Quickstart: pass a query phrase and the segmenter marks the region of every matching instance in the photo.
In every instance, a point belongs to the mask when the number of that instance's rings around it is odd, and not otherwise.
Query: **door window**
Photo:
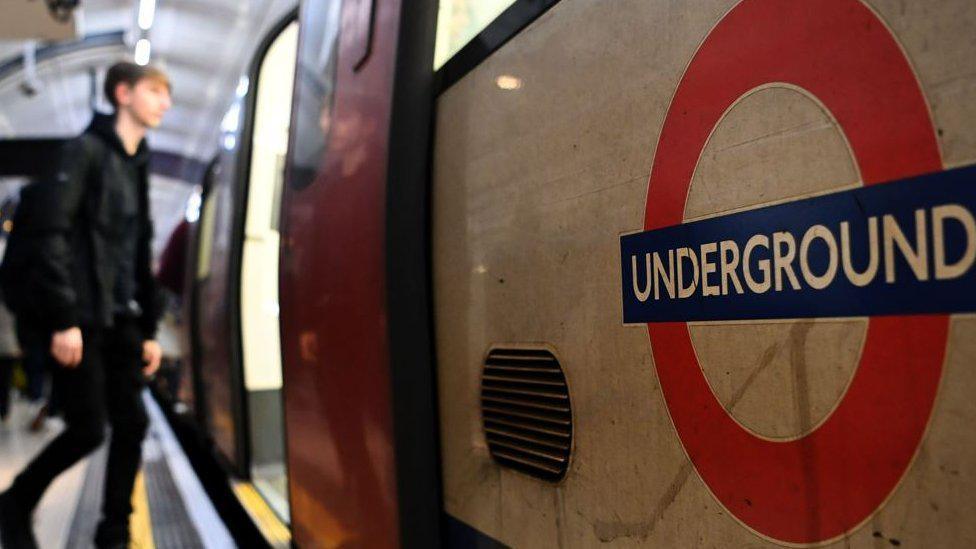
[[[439,68],[507,8],[516,0],[441,0],[439,7],[435,51],[435,70]]]
[[[291,107],[298,42],[298,22],[292,22],[276,37],[264,55],[255,84],[255,98],[248,174],[246,212],[241,263],[240,305],[243,369],[250,430],[251,475],[255,487],[282,518],[288,518],[287,483],[284,456],[282,393],[282,370],[278,303],[279,209],[288,143]]]

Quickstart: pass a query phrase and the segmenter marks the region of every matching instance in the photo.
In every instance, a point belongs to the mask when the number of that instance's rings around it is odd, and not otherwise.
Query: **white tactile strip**
[[[150,419],[150,427],[144,442],[142,468],[152,529],[152,541],[157,549],[189,549],[234,547],[232,540],[191,468],[156,403],[145,393],[144,399]],[[66,549],[89,549],[100,512],[106,455],[106,447],[104,446],[90,457],[91,462],[78,501],[77,511],[65,545]]]
[[[142,461],[151,520],[153,541],[157,549],[204,549],[197,529],[192,523],[164,458]],[[155,441],[149,440],[147,445]]]
[[[157,529],[156,507],[160,505],[154,492],[167,494],[168,498],[174,500],[178,497],[187,518],[194,528],[202,547],[210,549],[222,549],[235,547],[232,537],[221,520],[169,426],[162,411],[148,393],[143,394],[150,420],[150,432],[147,438],[144,459],[154,534],[154,541],[158,547],[167,547],[168,539],[160,539]],[[150,478],[150,461],[157,455],[164,464],[168,478],[158,476],[154,479]],[[168,547],[182,547],[169,544]]]
[[[87,549],[91,546],[100,513],[104,481],[105,467],[107,456],[107,445],[104,444],[88,458],[89,463],[82,486],[77,499],[77,505],[73,514],[73,520],[64,546],[68,549]]]

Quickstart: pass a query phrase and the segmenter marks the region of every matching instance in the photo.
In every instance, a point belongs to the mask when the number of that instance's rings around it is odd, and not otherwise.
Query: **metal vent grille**
[[[490,454],[501,465],[512,468],[541,479],[554,482],[563,478],[567,470],[572,446],[572,418],[568,386],[560,365],[552,353],[543,349],[498,349],[488,352],[482,379],[481,396],[483,425]]]

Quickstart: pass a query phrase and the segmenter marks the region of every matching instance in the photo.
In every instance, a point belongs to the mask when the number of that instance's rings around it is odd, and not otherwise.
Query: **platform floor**
[[[136,548],[221,548],[234,546],[232,539],[206,494],[155,401],[146,394],[144,398],[151,420],[149,432],[144,443],[143,463],[133,495],[134,512],[131,522],[132,546]],[[106,456],[106,450],[105,445],[57,479],[43,497],[34,516],[34,529],[40,548],[88,549],[99,517]],[[28,430],[32,410],[26,402],[15,399],[8,421],[0,426],[0,487],[5,489],[25,463],[64,428],[59,419],[49,419],[45,429],[35,434]]]

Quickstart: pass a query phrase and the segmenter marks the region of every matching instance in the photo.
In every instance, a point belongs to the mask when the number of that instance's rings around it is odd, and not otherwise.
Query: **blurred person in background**
[[[31,418],[28,425],[31,432],[37,432],[44,428],[48,415],[56,415],[56,393],[49,381],[52,365],[56,364],[48,349],[49,341],[40,335],[33,327],[37,323],[24,320],[17,322],[10,310],[14,305],[8,306],[8,301],[12,299],[16,303],[18,296],[12,293],[12,297],[4,298],[0,316],[0,383],[4,383],[12,373],[14,366],[19,363],[22,376],[18,379],[22,394],[27,400],[27,416]],[[3,222],[0,244],[0,255],[5,258],[15,213],[21,200],[9,197],[0,208],[0,218]],[[19,196],[30,196],[34,194],[35,183],[28,183],[15,192]],[[50,391],[45,402],[45,388]],[[17,357],[14,361],[3,359]]]
[[[20,349],[15,336],[14,317],[4,304],[0,304],[0,424],[6,426],[9,419],[11,391],[11,382],[14,368],[20,360]]]
[[[158,339],[161,345],[163,356],[159,374],[157,375],[158,387],[167,394],[175,403],[180,401],[182,362],[184,354],[181,323],[183,322],[181,307],[186,275],[186,259],[188,251],[190,223],[184,218],[170,235],[160,257],[156,279],[165,295],[165,311],[161,319]]]
[[[34,196],[23,198],[0,275],[0,281],[20,324],[46,344],[57,365],[52,375],[66,428],[26,466],[0,498],[0,538],[5,549],[37,546],[31,528],[32,512],[52,480],[103,443],[106,423],[112,427],[106,470],[102,514],[94,539],[96,547],[128,547],[131,495],[141,459],[141,445],[149,422],[141,396],[146,377],[158,370],[162,351],[155,339],[159,305],[151,265],[152,226],[148,201],[148,149],[144,137],[148,129],[158,126],[171,104],[169,82],[165,74],[156,68],[125,62],[110,66],[105,79],[105,95],[116,111],[110,116],[96,113],[88,130],[65,145],[51,175],[40,180],[33,189]]]
[[[16,329],[15,319],[11,312],[4,304],[0,302],[0,426],[6,427],[9,423],[11,400],[11,388],[14,371],[20,360],[21,352],[15,335]],[[10,214],[16,207],[16,201],[8,197],[0,207],[0,258],[5,253],[9,228],[12,223]],[[3,301],[1,293],[0,301]]]
[[[57,388],[48,380],[53,370],[57,368],[58,364],[50,352],[50,334],[37,328],[37,322],[21,319],[10,327],[15,328],[16,340],[22,352],[21,364],[25,378],[24,394],[29,402],[28,412],[30,419],[29,428],[30,432],[38,432],[44,428],[48,417],[59,414],[57,399]],[[45,385],[49,385],[47,399],[45,399]],[[4,346],[0,345],[0,353]],[[0,342],[4,337],[0,336]]]

